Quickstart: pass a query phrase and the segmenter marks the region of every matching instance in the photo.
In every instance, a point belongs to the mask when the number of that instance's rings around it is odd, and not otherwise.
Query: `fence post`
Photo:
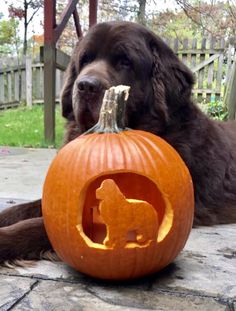
[[[3,106],[5,97],[4,92],[5,94],[4,85],[4,75],[2,72],[0,75],[0,105],[2,104]]]
[[[44,125],[45,141],[53,145],[55,141],[55,82],[56,60],[56,47],[51,44],[45,44],[44,47]]]
[[[229,115],[229,120],[235,120],[236,118],[236,77],[236,56],[235,56],[232,70],[230,78],[228,82],[227,90],[226,91],[224,101],[225,106],[228,107]]]
[[[32,59],[29,57],[27,57],[26,60],[26,103],[27,107],[32,108]]]

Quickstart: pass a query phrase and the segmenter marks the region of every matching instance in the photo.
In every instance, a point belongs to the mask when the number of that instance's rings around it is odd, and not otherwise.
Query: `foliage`
[[[26,107],[21,107],[16,109],[12,109],[0,111],[0,145],[16,146],[33,147],[48,147],[44,140],[43,112],[43,106],[35,105],[31,110]],[[56,141],[55,146],[57,147],[61,146],[64,129],[64,121],[61,115],[59,108],[57,106],[56,113]]]
[[[236,4],[235,0],[231,0],[224,2],[217,0],[208,1],[206,0],[182,0],[164,1],[148,0],[144,1],[138,0],[126,1],[110,0],[100,0],[98,8],[98,21],[119,20],[123,20],[136,21],[146,25],[160,35],[165,37],[172,38],[176,37],[180,39],[196,37],[199,38],[206,37],[227,38],[236,35]]]
[[[206,113],[210,118],[217,120],[224,121],[228,119],[228,110],[226,106],[224,104],[222,100],[218,100],[220,101],[213,101],[202,103],[199,105],[202,111]]]
[[[19,44],[20,40],[19,36],[17,34],[19,26],[19,22],[12,18],[8,19],[10,20],[0,20],[0,54],[6,55],[13,54],[15,53]]]
[[[215,0],[210,1],[198,0],[175,0],[175,7],[168,6],[168,9],[156,11],[155,9],[149,14],[148,25],[150,27],[159,34],[165,37],[171,38],[176,37],[180,39],[193,37],[201,38],[205,37],[207,38],[214,37],[219,39],[222,38],[230,38],[231,36],[235,36],[236,26],[236,5],[232,3]]]
[[[70,18],[58,42],[57,43],[57,48],[61,49],[62,50],[66,53],[70,55],[72,51],[73,48],[78,40],[78,39],[75,28],[73,18]],[[77,10],[79,12],[80,20],[83,24],[83,20],[88,20],[88,15],[84,16],[84,12],[88,12],[88,6],[85,1],[79,1]],[[57,0],[56,7],[56,19],[58,23],[59,21],[63,11],[66,6],[67,2],[66,0]]]
[[[160,36],[168,38],[177,38],[182,41],[185,38],[195,38],[200,39],[204,37],[212,37],[229,39],[236,35],[236,0],[230,0],[226,1],[214,0],[209,1],[205,0],[167,0],[163,1],[151,0],[100,0],[98,3],[98,21],[122,20],[135,21],[146,25]],[[27,35],[28,27],[37,13],[43,5],[43,0],[9,0],[9,13],[15,20],[24,22],[25,33],[24,36],[24,53],[25,55],[27,47],[30,43],[27,39]],[[73,18],[71,18],[58,43],[59,48],[70,54],[77,41],[77,37],[74,25]],[[82,0],[78,2],[77,8],[83,33],[88,30],[88,10],[89,0]],[[61,14],[68,2],[67,0],[57,0],[57,22],[60,20]],[[33,48],[38,51],[38,46],[36,43]]]
[[[8,9],[9,11],[9,16],[13,18],[17,18],[16,17],[20,19],[20,20],[24,18],[25,17],[25,13],[23,9],[19,7],[14,7],[13,4],[10,4]]]
[[[153,31],[157,33],[159,35],[166,38],[177,38],[180,40],[182,40],[186,38],[198,38],[200,37],[199,28],[193,23],[191,23],[187,17],[182,11],[176,12],[170,10],[166,10],[157,14],[153,14],[152,17],[153,18],[148,21],[148,26],[153,29]]]
[[[114,0],[110,1],[106,0],[100,0],[98,3],[98,20],[101,22],[115,20],[121,20],[138,21],[145,25],[146,21],[145,9],[147,0],[134,0],[130,1],[126,0]],[[62,34],[57,46],[61,49],[70,54],[73,47],[74,47],[78,39],[76,33],[73,21],[73,19],[71,18]],[[89,17],[88,15],[89,9],[88,4],[89,0],[84,0],[78,2],[77,8],[80,18],[80,22],[83,32],[87,31],[89,27],[88,22]],[[59,20],[62,12],[66,4],[66,0],[57,0],[57,20]]]
[[[99,16],[99,20],[105,21],[114,20],[130,20],[134,21],[137,10],[138,1],[129,1],[125,0],[121,1],[117,0],[110,1],[106,0],[101,0],[99,3],[99,12],[98,10]]]
[[[183,12],[189,20],[189,22],[196,25],[201,33],[202,36],[212,36],[218,38],[222,38],[234,36],[236,35],[236,2],[233,0],[223,1],[213,0],[209,1],[199,0],[176,0],[176,3],[179,5]]]
[[[44,1],[42,0],[34,0],[36,1],[28,0],[19,0],[15,1],[11,0],[11,1],[8,8],[9,12],[9,16],[13,18],[17,18],[19,20],[23,20],[24,26],[24,36],[23,43],[24,41],[23,51],[23,55],[25,56],[27,52],[27,41],[28,27],[39,10],[39,9],[43,7]]]
[[[0,44],[10,44],[12,43],[12,39],[14,36],[14,24],[15,24],[13,19],[12,19],[8,21],[6,20],[0,21]]]
[[[223,121],[227,119],[228,117],[228,110],[226,106],[224,105],[222,101],[216,101],[214,102],[209,102],[207,105],[207,113],[210,117],[214,119]]]

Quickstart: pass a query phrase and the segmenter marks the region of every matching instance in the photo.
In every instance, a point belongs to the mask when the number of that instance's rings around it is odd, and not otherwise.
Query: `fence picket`
[[[183,54],[182,55],[182,61],[185,62],[183,63],[187,65],[188,58],[188,54],[189,53],[185,53]],[[183,42],[183,50],[185,50],[187,52],[188,48],[188,39],[184,39]]]
[[[21,70],[21,83],[19,87],[20,87],[21,93],[21,100],[26,101],[26,77],[25,70]]]
[[[26,74],[26,104],[30,109],[32,106],[32,59],[27,57],[26,60]]]
[[[191,53],[191,68],[194,68],[196,65],[196,55],[198,54],[194,53]],[[195,37],[192,41],[192,50],[196,50],[197,48],[197,40]]]
[[[20,98],[19,89],[18,84],[19,86],[19,71],[14,71],[14,101],[19,102]]]
[[[214,74],[214,62],[211,62],[208,67],[207,80],[207,87],[208,89],[212,89],[213,80]],[[215,44],[216,42],[215,38],[211,38],[210,43],[210,50],[213,50],[215,48]],[[215,94],[210,93],[206,93],[206,98],[207,102],[210,102],[213,96],[215,99]],[[209,54],[209,58],[210,58],[215,54]]]
[[[0,108],[4,105],[5,99],[5,92],[4,88],[5,90],[4,75],[2,74],[0,74]]]
[[[174,44],[173,49],[176,54],[177,54],[179,47],[179,42],[178,38],[175,38],[174,40]]]
[[[227,54],[227,64],[226,79],[226,83],[230,82],[229,81],[230,75],[231,73],[230,68],[232,64],[232,51],[233,47],[230,43],[229,46]]]
[[[197,89],[203,89],[204,73],[204,67],[199,70],[198,79]],[[200,55],[200,62],[204,62],[205,60],[205,55],[204,51],[206,48],[206,40],[204,37],[202,40],[201,47],[202,53]],[[202,102],[203,96],[202,92],[198,93],[197,94],[197,98],[198,102]]]
[[[8,100],[11,104],[12,100],[12,76],[11,71],[7,74],[7,78],[8,94]]]

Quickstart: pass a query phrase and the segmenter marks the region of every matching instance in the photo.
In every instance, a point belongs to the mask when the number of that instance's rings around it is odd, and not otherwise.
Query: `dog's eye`
[[[93,55],[85,54],[81,57],[80,62],[80,66],[81,68],[86,65],[90,63],[94,60],[95,56]]]
[[[117,65],[118,69],[130,69],[132,65],[131,62],[127,56],[123,55],[117,58]]]

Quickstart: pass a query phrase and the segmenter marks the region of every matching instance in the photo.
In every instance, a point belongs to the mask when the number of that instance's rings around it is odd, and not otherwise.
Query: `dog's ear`
[[[76,74],[75,65],[73,60],[72,58],[67,68],[66,73],[65,81],[61,94],[62,116],[66,118],[71,119],[73,115],[72,100],[72,91],[74,82],[76,78]]]
[[[163,73],[164,69],[162,65],[162,63],[156,49],[153,48],[152,51],[153,60],[152,79],[151,78],[154,97],[154,102],[151,108],[152,109],[151,113],[156,116],[156,118],[161,120],[163,124],[163,125],[167,123],[169,117],[168,112],[168,108],[166,102],[166,92],[164,83],[164,77]]]
[[[173,78],[169,80],[171,83],[171,85],[168,85],[169,89],[169,92],[167,93],[168,97],[167,99],[170,103],[173,108],[175,107],[179,107],[190,104],[191,103],[192,89],[195,81],[194,78],[193,74],[184,63],[179,60],[177,56],[173,55],[175,56],[175,58],[171,64],[170,64],[168,77],[172,77]]]
[[[72,96],[73,86],[75,81],[77,77],[76,60],[78,58],[79,42],[74,49],[71,59],[66,71],[65,76],[65,80],[63,88],[61,92],[61,97],[62,113],[63,117],[67,118],[67,119],[71,120],[75,117],[73,117]]]
[[[166,121],[168,120],[169,114],[173,111],[179,109],[179,107],[189,103],[191,95],[192,87],[194,83],[194,79],[193,75],[189,69],[182,63],[174,53],[161,39],[157,37],[153,34],[150,46],[152,51],[153,61],[152,82],[155,100],[154,106],[157,111],[157,114],[161,112]]]

